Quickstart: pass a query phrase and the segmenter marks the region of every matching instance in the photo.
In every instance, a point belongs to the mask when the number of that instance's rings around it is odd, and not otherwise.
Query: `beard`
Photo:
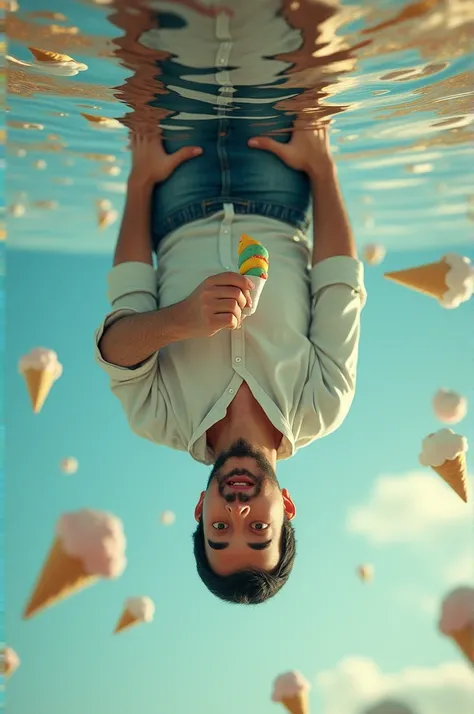
[[[255,481],[256,489],[250,497],[243,493],[235,494],[232,498],[233,501],[238,496],[240,501],[244,501],[257,496],[266,480],[279,487],[275,471],[272,466],[263,453],[254,447],[244,439],[240,438],[233,443],[229,449],[219,454],[209,477],[206,490],[210,487],[214,480],[217,480],[220,495],[224,495],[225,482],[232,476],[246,476]],[[224,468],[226,462],[231,458],[244,458],[252,458],[260,472],[259,474],[251,473],[245,468],[234,468],[228,471]]]

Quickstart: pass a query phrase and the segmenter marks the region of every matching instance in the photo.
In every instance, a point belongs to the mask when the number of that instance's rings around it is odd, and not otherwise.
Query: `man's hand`
[[[256,148],[268,151],[275,154],[288,166],[293,169],[304,172],[313,178],[323,175],[334,166],[330,152],[327,128],[323,127],[316,129],[294,129],[291,139],[288,143],[281,143],[267,137],[256,137],[249,140],[248,145],[252,148]]]
[[[203,153],[202,147],[184,147],[171,154],[166,153],[160,135],[148,135],[137,133],[132,133],[130,139],[130,147],[132,154],[132,165],[129,182],[135,185],[152,186],[166,180],[180,164]]]
[[[203,281],[189,297],[179,303],[179,318],[186,338],[198,338],[211,337],[223,329],[239,329],[242,319],[242,310],[247,306],[251,307],[251,298],[249,290],[254,286],[248,278],[235,272],[225,272],[209,277]]]

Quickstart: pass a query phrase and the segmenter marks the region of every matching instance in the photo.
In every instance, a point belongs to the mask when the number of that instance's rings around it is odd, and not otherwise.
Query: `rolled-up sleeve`
[[[324,260],[313,267],[310,274],[311,282],[311,321],[309,337],[314,349],[311,359],[305,398],[306,403],[310,402],[317,418],[319,437],[330,433],[339,427],[349,411],[355,393],[360,331],[360,316],[366,301],[363,265],[359,260],[346,256],[337,256]]]
[[[111,390],[121,403],[132,430],[138,434],[157,443],[164,443],[164,438],[167,428],[167,409],[160,390],[159,377],[158,352],[152,355],[137,367],[131,368],[116,365],[106,361],[100,351],[99,344],[105,330],[117,320],[128,315],[157,310],[157,289],[155,268],[147,264],[135,262],[127,262],[114,267],[107,276],[108,287],[107,296],[112,308],[95,333],[95,360],[110,378]]]

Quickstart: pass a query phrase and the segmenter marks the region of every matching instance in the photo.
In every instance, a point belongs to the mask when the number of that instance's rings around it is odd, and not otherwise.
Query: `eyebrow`
[[[272,539],[264,542],[248,543],[247,544],[248,547],[254,550],[263,550],[268,548],[272,542]],[[208,544],[212,549],[219,550],[223,550],[229,546],[229,542],[215,542],[208,539]]]

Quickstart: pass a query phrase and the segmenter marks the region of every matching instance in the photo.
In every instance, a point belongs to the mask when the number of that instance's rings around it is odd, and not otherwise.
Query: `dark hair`
[[[271,571],[252,569],[241,570],[226,576],[222,576],[215,573],[210,566],[205,549],[205,541],[203,524],[201,518],[193,535],[194,551],[197,571],[201,579],[211,593],[225,601],[240,604],[260,604],[272,597],[280,590],[287,581],[292,570],[296,553],[296,541],[293,526],[285,515],[282,527],[280,546],[280,559],[277,566]]]

